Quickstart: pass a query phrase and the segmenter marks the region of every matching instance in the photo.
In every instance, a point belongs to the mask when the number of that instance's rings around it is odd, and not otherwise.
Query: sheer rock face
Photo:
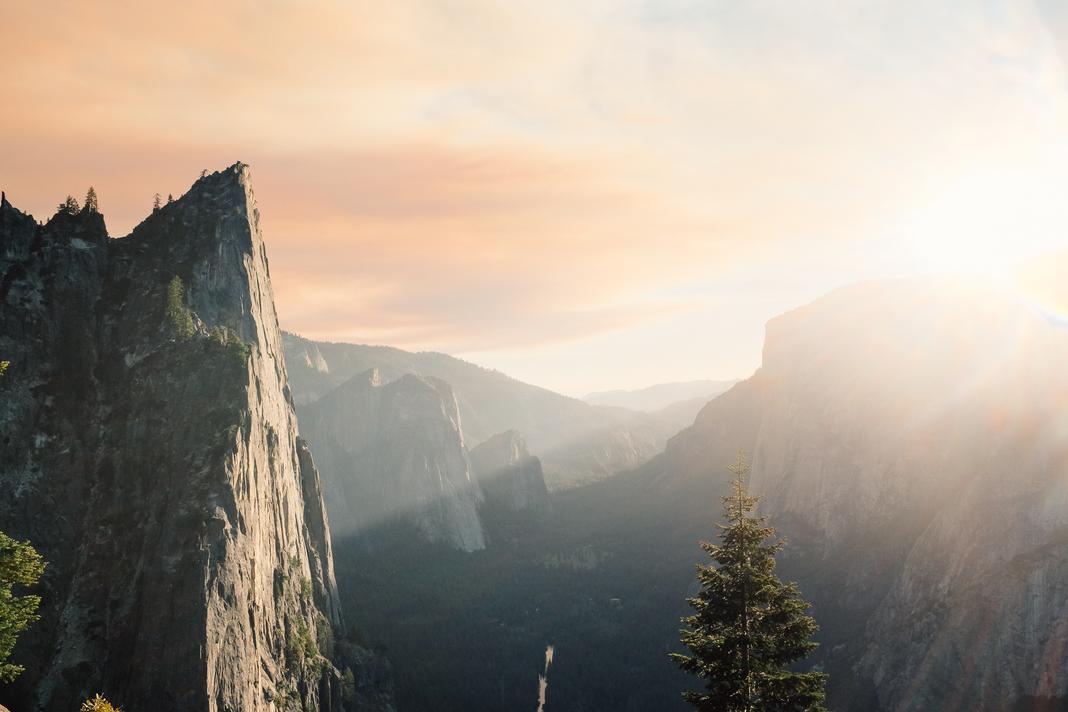
[[[24,634],[14,657],[28,669],[6,694],[18,709],[76,709],[81,699],[98,691],[127,709],[272,710],[334,697],[329,677],[293,651],[301,631],[328,633],[339,621],[328,525],[311,456],[297,436],[265,252],[247,167],[240,164],[198,180],[184,197],[154,212],[125,239],[110,240],[98,213],[58,214],[42,228],[5,202],[0,207],[0,355],[12,365],[0,382],[0,492],[0,529],[31,541],[50,563],[42,587],[42,621]],[[190,339],[176,340],[165,316],[166,289],[174,276],[181,278],[197,331]]]
[[[550,510],[550,503],[540,461],[529,454],[525,441],[517,431],[511,430],[496,434],[470,451],[473,473],[478,481],[488,503],[505,511],[544,514]]]
[[[400,520],[414,524],[427,540],[444,542],[460,550],[472,551],[484,548],[485,540],[477,509],[482,497],[477,482],[472,480],[455,397],[446,382],[409,374],[383,386],[376,368],[347,381],[300,412],[302,429],[318,455],[335,537],[365,532],[386,522]]]
[[[845,289],[769,322],[762,367],[753,377],[704,408],[693,427],[675,437],[655,465],[663,487],[685,491],[696,477],[725,476],[723,455],[739,446],[753,453],[752,489],[762,496],[761,510],[790,541],[782,566],[814,604],[824,641],[817,658],[831,669],[832,707],[857,710],[1004,709],[1014,698],[1068,696],[1068,490],[1068,439],[1066,426],[1068,333],[1004,294],[952,282],[910,281]]]

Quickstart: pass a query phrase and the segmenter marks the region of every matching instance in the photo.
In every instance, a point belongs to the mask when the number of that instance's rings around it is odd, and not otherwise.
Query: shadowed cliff
[[[5,202],[0,207],[0,350],[12,365],[1,383],[0,489],[13,495],[0,501],[0,530],[32,541],[50,563],[42,586],[42,621],[24,634],[14,657],[28,669],[2,697],[18,709],[75,709],[88,694],[99,691],[126,709],[266,710],[310,705],[341,710],[340,674],[325,659],[334,654],[333,628],[340,625],[329,529],[313,459],[297,435],[265,251],[247,166],[237,165],[199,179],[182,198],[155,211],[126,238],[110,240],[99,212],[60,212],[43,227]],[[190,333],[173,325],[174,309],[191,321]]]

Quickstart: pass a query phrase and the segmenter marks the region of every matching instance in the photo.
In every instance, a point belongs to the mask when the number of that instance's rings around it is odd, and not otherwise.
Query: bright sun
[[[1068,246],[1068,202],[1063,171],[1037,173],[1004,172],[971,174],[929,193],[929,199],[912,214],[901,227],[903,236],[909,241],[916,267],[923,272],[1005,278],[1012,274],[1020,262],[1047,253],[1063,250]]]

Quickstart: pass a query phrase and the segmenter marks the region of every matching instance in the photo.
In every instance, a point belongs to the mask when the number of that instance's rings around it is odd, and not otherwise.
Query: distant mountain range
[[[691,420],[688,413],[645,413],[623,408],[597,406],[541,388],[445,354],[432,352],[410,352],[390,347],[313,341],[286,332],[283,337],[286,363],[294,399],[298,406],[308,406],[356,375],[375,368],[384,384],[409,374],[439,379],[448,384],[455,396],[465,441],[472,447],[503,431],[515,430],[524,438],[532,454],[540,458],[550,490],[592,482],[641,465],[662,449],[668,438]]]
[[[1066,428],[1068,333],[1018,298],[980,285],[938,280],[908,280],[866,284],[841,290],[769,321],[761,368],[702,408],[691,426],[671,438],[664,452],[636,470],[553,495],[551,524],[502,551],[490,546],[481,560],[411,552],[434,575],[407,576],[400,587],[385,577],[352,593],[367,606],[359,621],[387,645],[442,675],[399,670],[402,697],[421,709],[448,695],[450,709],[518,708],[511,682],[536,667],[541,645],[552,640],[556,657],[546,707],[562,712],[596,709],[686,710],[678,692],[689,684],[664,654],[678,646],[678,620],[694,587],[693,565],[704,558],[696,542],[712,538],[731,475],[725,469],[741,448],[753,458],[752,490],[761,497],[760,510],[789,542],[777,563],[784,579],[798,581],[821,628],[813,663],[830,673],[828,707],[842,712],[948,710],[1068,710],[1068,554],[1068,439]],[[386,611],[401,623],[377,624]],[[439,650],[427,651],[427,640],[443,641]],[[408,612],[436,594],[433,604]]]
[[[586,395],[583,400],[593,405],[627,408],[633,410],[648,412],[659,411],[681,402],[701,400],[706,402],[726,391],[738,380],[696,380],[690,381],[658,384],[635,390],[615,390],[596,392]]]

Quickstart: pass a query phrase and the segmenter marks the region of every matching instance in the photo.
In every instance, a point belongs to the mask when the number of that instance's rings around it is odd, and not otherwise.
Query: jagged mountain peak
[[[90,693],[101,692],[126,708],[270,710],[293,704],[337,711],[341,703],[330,666],[296,664],[291,647],[300,636],[327,641],[339,620],[329,532],[312,455],[297,435],[263,240],[247,165],[239,164],[199,179],[183,197],[153,212],[126,238],[107,240],[102,216],[92,211],[60,215],[41,227],[5,204],[0,212],[0,351],[13,365],[2,383],[0,489],[15,495],[0,499],[0,529],[33,541],[51,564],[44,586],[44,624],[29,631],[15,653],[28,667],[10,698],[28,709],[72,709]],[[168,286],[177,278],[183,284],[178,303],[195,327],[187,333],[168,324]]]

